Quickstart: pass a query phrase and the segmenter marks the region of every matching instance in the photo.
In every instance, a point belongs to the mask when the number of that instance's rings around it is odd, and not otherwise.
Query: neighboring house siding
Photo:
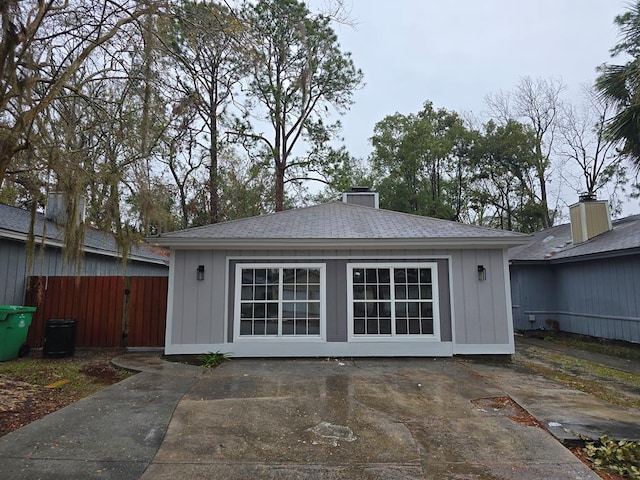
[[[541,313],[535,313],[531,310],[543,312],[555,311],[557,292],[553,270],[549,265],[533,264],[520,264],[511,268],[511,282],[513,309],[514,328],[519,330],[538,329],[544,327],[547,316]]]
[[[474,348],[479,345],[512,345],[512,329],[509,294],[505,276],[507,272],[505,251],[499,249],[485,250],[343,250],[252,251],[173,250],[170,281],[170,302],[168,316],[168,347],[184,345],[206,345],[217,347],[233,340],[233,320],[235,263],[240,262],[256,263],[277,262],[323,262],[326,266],[327,325],[326,330],[327,343],[344,343],[347,338],[347,290],[346,268],[347,262],[374,262],[385,261],[402,262],[406,260],[435,261],[438,267],[441,342],[454,342],[460,349],[453,353],[476,353]],[[478,282],[477,265],[484,265],[487,270],[487,281]],[[196,279],[197,265],[205,265],[205,278],[201,282]],[[229,344],[227,351],[234,350]]]
[[[24,302],[25,286],[26,258],[24,244],[17,242],[0,238],[0,304],[11,305],[20,305]]]
[[[539,328],[550,328],[543,322],[547,319],[559,321],[559,330],[609,339],[616,339],[640,343],[640,296],[637,291],[637,287],[640,283],[640,255],[633,255],[575,262],[559,263],[544,267],[517,264],[512,266],[512,286],[518,285],[520,312],[516,317],[515,328],[524,330]],[[528,315],[535,315],[536,322],[527,321]],[[525,291],[529,296],[522,296]],[[546,267],[547,273],[542,272]]]
[[[0,304],[23,304],[25,292],[27,275],[40,276],[74,276],[78,274],[76,267],[65,262],[62,251],[56,248],[46,247],[43,254],[37,245],[35,253],[32,272],[27,272],[27,256],[26,247],[23,242],[4,239],[0,239],[0,272],[7,272],[7,275],[0,275]],[[125,271],[123,271],[121,260],[115,257],[87,253],[83,257],[79,276],[111,276],[115,275],[138,276],[168,276],[168,268],[164,265],[133,261],[129,262]]]
[[[640,284],[640,256],[634,256],[561,264],[555,266],[557,282],[557,319],[561,330],[598,337],[624,340],[640,343],[640,300],[637,289]]]

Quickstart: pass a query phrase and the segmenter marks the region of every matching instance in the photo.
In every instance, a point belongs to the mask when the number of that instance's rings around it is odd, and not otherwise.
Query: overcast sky
[[[336,29],[343,50],[352,52],[354,63],[364,71],[366,85],[354,95],[355,103],[342,119],[345,145],[353,156],[364,158],[372,151],[369,141],[375,123],[395,112],[406,114],[419,111],[427,99],[437,107],[486,118],[484,98],[487,94],[514,89],[522,76],[561,78],[567,87],[564,96],[566,100],[578,103],[582,85],[593,83],[598,65],[611,61],[609,51],[616,41],[619,32],[613,23],[615,16],[625,11],[628,0],[346,0],[356,27],[340,26]]]

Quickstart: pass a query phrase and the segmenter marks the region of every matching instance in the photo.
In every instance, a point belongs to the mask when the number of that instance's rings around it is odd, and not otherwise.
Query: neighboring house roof
[[[0,238],[8,238],[22,241],[26,241],[32,214],[26,210],[0,203]],[[120,256],[114,236],[87,225],[85,232],[85,252],[114,257]],[[54,222],[49,220],[41,213],[36,213],[34,228],[34,234],[36,238],[42,238],[44,232],[46,243],[55,246],[62,246],[64,235],[62,229],[58,228]],[[143,242],[137,245],[132,246],[129,258],[138,261],[163,264],[168,265],[169,252]]]
[[[324,247],[329,246],[377,247],[388,246],[490,247],[503,247],[521,244],[528,240],[528,236],[511,232],[470,225],[340,202],[332,202],[310,207],[301,208],[254,217],[167,233],[154,237],[152,241],[164,246],[193,247],[234,247],[251,246],[255,247],[310,246]]]
[[[640,249],[640,214],[620,219],[612,222],[613,229],[597,236],[585,242],[576,245],[572,244],[571,229],[571,224],[564,224],[543,230],[534,234],[532,240],[525,245],[513,247],[509,251],[509,260],[515,262],[530,262],[570,260],[579,257],[598,255],[603,256],[610,256],[630,253],[634,253],[636,249]]]

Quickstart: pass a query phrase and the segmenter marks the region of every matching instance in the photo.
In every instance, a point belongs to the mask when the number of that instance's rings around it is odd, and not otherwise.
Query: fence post
[[[129,330],[129,311],[131,291],[131,277],[124,277],[124,296],[122,318],[122,330],[121,347],[125,348],[127,347]]]

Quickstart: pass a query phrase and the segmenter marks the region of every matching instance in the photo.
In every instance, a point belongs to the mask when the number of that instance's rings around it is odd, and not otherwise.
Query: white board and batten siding
[[[508,270],[505,249],[364,250],[313,250],[251,251],[180,249],[172,248],[169,278],[169,297],[165,354],[197,354],[218,351],[241,357],[299,357],[414,356],[449,356],[457,354],[512,354],[514,350]],[[351,263],[365,264],[383,262],[389,264],[408,262],[433,262],[437,269],[441,320],[438,338],[427,338],[423,341],[388,340],[347,341],[347,265]],[[234,336],[235,272],[236,264],[245,262],[254,264],[303,262],[326,265],[326,311],[324,341],[278,339],[266,341],[262,339],[234,341]],[[478,281],[478,265],[484,265],[487,273],[485,281]],[[204,265],[204,280],[197,280],[197,267]]]

